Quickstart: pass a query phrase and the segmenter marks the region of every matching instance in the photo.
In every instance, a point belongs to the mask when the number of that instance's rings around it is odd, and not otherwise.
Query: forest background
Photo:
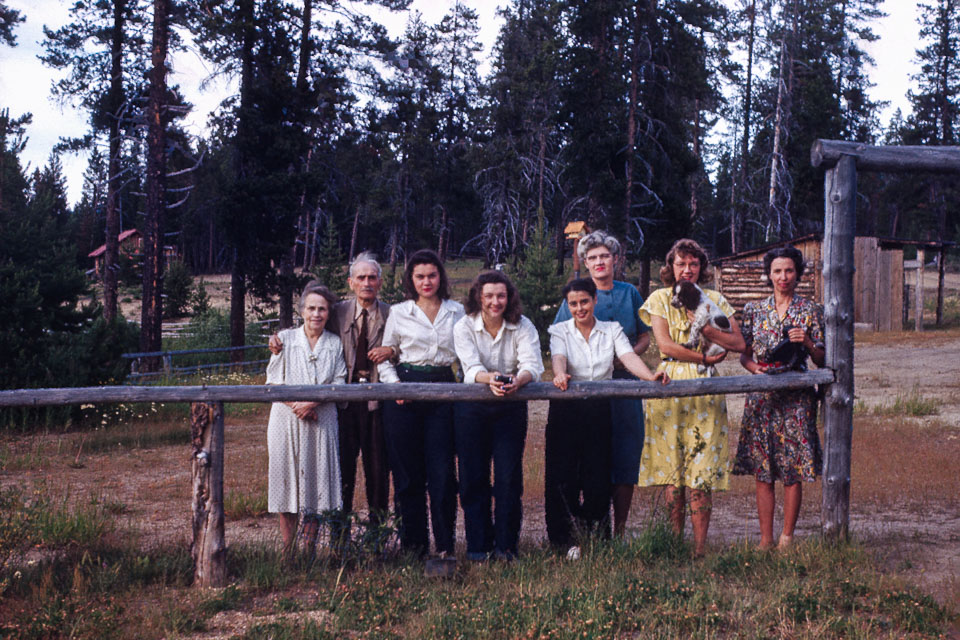
[[[380,254],[390,278],[409,251],[428,246],[447,258],[480,256],[486,267],[505,262],[520,279],[540,284],[563,267],[563,225],[577,219],[625,238],[628,258],[638,267],[641,290],[650,283],[650,265],[680,236],[696,237],[718,256],[823,229],[822,175],[808,163],[810,144],[819,137],[882,144],[956,145],[959,95],[960,6],[945,0],[919,2],[920,39],[909,97],[911,112],[880,123],[882,104],[870,99],[872,26],[883,16],[883,0],[754,0],[720,1],[513,0],[505,5],[489,71],[480,74],[478,13],[458,1],[436,25],[411,12],[402,37],[392,39],[370,10],[407,12],[409,0],[373,0],[367,3],[267,0],[180,2],[173,0],[94,0],[72,4],[70,24],[45,32],[43,62],[64,74],[52,89],[54,97],[86,110],[89,128],[57,146],[47,165],[27,174],[20,161],[30,114],[2,112],[0,119],[0,295],[0,388],[98,383],[121,376],[116,357],[124,349],[159,350],[163,313],[174,314],[184,274],[231,273],[230,344],[245,344],[248,303],[278,306],[281,326],[293,321],[293,294],[312,271],[333,282],[335,267],[365,248]],[[860,178],[857,233],[954,242],[960,234],[955,185],[944,178],[877,174]],[[214,73],[235,78],[236,91],[227,95],[200,136],[182,126],[191,106],[168,80],[172,53],[186,46],[197,50]],[[81,197],[70,206],[59,154],[78,149],[90,151]],[[88,253],[106,242],[107,264],[95,304],[79,304],[90,291]],[[118,290],[126,284],[143,300],[139,329],[117,314]],[[23,13],[0,1],[0,46],[14,47]],[[119,230],[139,228],[143,239],[142,262],[127,264],[116,242]],[[165,246],[179,257],[165,265]]]

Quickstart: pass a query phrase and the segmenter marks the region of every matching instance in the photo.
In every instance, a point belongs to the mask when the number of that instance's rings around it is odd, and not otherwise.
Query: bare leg
[[[802,483],[798,482],[784,487],[784,523],[778,546],[783,549],[791,544],[795,527],[797,521],[802,500]]]
[[[665,498],[670,520],[674,533],[679,536],[683,535],[685,520],[685,488],[671,485],[665,486]]]
[[[697,490],[692,490],[690,498],[691,512],[691,520],[693,528],[694,542],[694,557],[702,557],[705,553],[706,540],[712,508],[712,498],[709,492]]]
[[[761,535],[760,546],[761,549],[770,549],[773,545],[773,525],[775,501],[775,494],[774,483],[766,483],[756,479],[756,497],[758,517]]]
[[[278,513],[278,520],[283,542],[283,551],[284,555],[288,555],[292,553],[298,524],[298,514],[294,513]]]
[[[319,532],[319,523],[315,518],[305,519],[303,527],[304,531],[305,545],[305,549],[308,553],[312,553],[316,545]]]
[[[627,519],[630,511],[635,485],[631,484],[617,484],[613,486],[612,495],[614,519],[614,534],[617,538],[624,536]]]

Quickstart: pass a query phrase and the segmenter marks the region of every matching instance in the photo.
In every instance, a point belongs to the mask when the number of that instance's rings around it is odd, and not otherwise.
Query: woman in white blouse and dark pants
[[[430,551],[427,524],[427,493],[435,547],[440,556],[453,556],[456,513],[456,481],[454,463],[453,404],[449,402],[398,401],[384,404],[384,431],[389,461],[393,477],[396,508],[400,519],[400,536],[402,549],[422,555]],[[453,327],[464,314],[463,305],[449,299],[449,286],[442,262],[434,252],[420,249],[409,258],[404,275],[404,286],[408,300],[392,306],[385,326],[382,346],[392,348],[399,362],[396,366],[389,360],[379,365],[380,380],[385,383],[406,382],[455,382],[452,366],[455,360]]]
[[[550,402],[545,437],[545,511],[548,539],[555,548],[566,550],[568,559],[578,559],[581,553],[572,527],[575,519],[580,533],[609,535],[611,436],[610,402],[607,398]],[[554,386],[565,391],[569,381],[608,380],[612,378],[615,357],[619,358],[626,369],[642,380],[659,380],[665,385],[670,379],[662,372],[653,374],[632,348],[619,322],[598,321],[593,313],[597,298],[596,286],[592,280],[584,278],[570,281],[562,291],[572,318],[549,327]]]
[[[491,555],[508,560],[517,556],[522,513],[521,499],[523,490],[522,460],[527,429],[527,407],[525,402],[498,401],[494,402],[461,402],[456,405],[455,440],[459,471],[460,501],[464,513],[468,560],[482,561]],[[529,382],[538,380],[543,371],[538,334],[532,322],[522,315],[518,290],[505,275],[495,270],[478,275],[473,282],[465,304],[467,314],[454,327],[455,344],[465,383],[487,384],[494,396],[505,398]],[[491,497],[495,503],[494,517],[491,519]],[[493,466],[494,482],[491,490],[491,462]]]

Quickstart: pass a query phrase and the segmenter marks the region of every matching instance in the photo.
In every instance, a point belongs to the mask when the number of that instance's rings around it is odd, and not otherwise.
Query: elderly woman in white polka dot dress
[[[279,514],[279,521],[285,552],[292,552],[300,517],[303,518],[304,537],[310,550],[315,544],[319,528],[318,515],[324,511],[342,508],[336,404],[332,403],[300,402],[285,402],[272,404],[268,427],[269,472],[268,477],[268,512]],[[306,285],[300,298],[300,312],[304,321],[302,327],[281,331],[278,335],[285,348],[272,357],[267,367],[267,384],[306,385],[345,383],[346,369],[340,337],[324,330],[336,297],[323,284],[313,281]]]
[[[639,479],[640,486],[665,486],[667,506],[674,531],[681,536],[683,532],[688,498],[693,528],[695,556],[703,556],[712,507],[711,490],[726,490],[728,483],[729,463],[727,450],[728,426],[725,400],[722,394],[647,400],[645,445],[642,452]],[[741,351],[746,347],[734,317],[734,310],[719,292],[708,290],[704,291],[730,319],[732,333],[726,333],[706,326],[702,336],[727,350],[715,357],[681,346],[689,340],[690,320],[688,312],[671,306],[672,285],[681,280],[697,283],[709,266],[705,251],[694,240],[682,239],[676,242],[668,253],[665,265],[661,271],[661,280],[668,286],[652,293],[640,310],[640,318],[652,328],[662,359],[657,371],[665,371],[674,380],[694,379],[716,375],[714,366],[724,358],[727,351]],[[709,368],[702,374],[697,371],[701,363]]]

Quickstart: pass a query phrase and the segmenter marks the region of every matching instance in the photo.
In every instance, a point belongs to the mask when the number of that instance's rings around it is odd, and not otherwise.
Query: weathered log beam
[[[600,397],[627,397],[656,398],[716,394],[744,393],[780,389],[801,388],[833,382],[834,374],[828,368],[800,373],[714,377],[706,379],[675,381],[665,386],[658,383],[629,381],[573,382],[566,393],[545,382],[528,384],[508,399],[495,398],[484,384],[429,383],[318,385],[289,386],[285,385],[146,387],[122,386],[51,389],[28,389],[0,391],[0,406],[29,406],[124,402],[260,402],[305,401],[335,402],[381,400],[493,401],[553,399],[576,399]]]
[[[222,402],[210,403],[195,403],[191,406],[192,474],[192,534],[191,554],[194,562],[194,585],[200,587],[224,587],[227,583],[226,548],[224,532],[223,485],[224,463],[224,407]]]
[[[853,142],[817,139],[811,147],[811,163],[816,167],[832,168],[842,156],[852,157],[855,161],[857,170],[866,171],[901,172],[960,173],[960,146],[877,146]]]
[[[836,381],[827,386],[823,409],[825,433],[825,443],[822,496],[822,527],[825,538],[848,538],[852,431],[854,396],[854,297],[853,293],[855,212],[857,171],[854,158],[845,155],[835,166],[826,172],[825,181],[824,287],[826,367],[836,372]]]

